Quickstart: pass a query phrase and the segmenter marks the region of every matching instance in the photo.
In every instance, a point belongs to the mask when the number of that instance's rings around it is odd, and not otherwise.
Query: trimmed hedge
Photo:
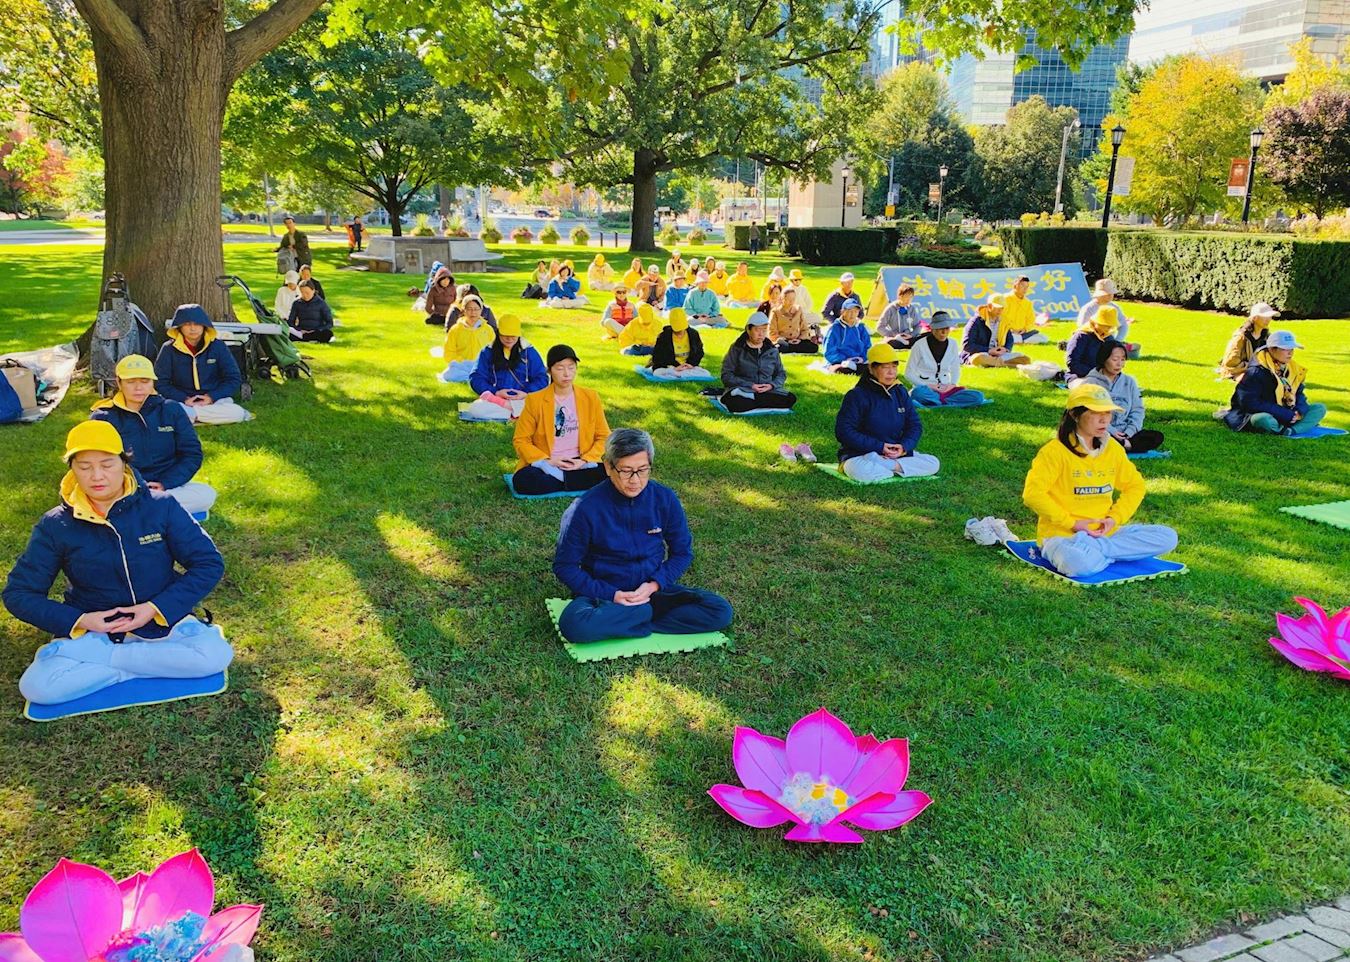
[[[1013,226],[1000,228],[997,232],[1006,267],[1022,267],[1054,263],[1081,263],[1089,283],[1103,277],[1108,253],[1108,231],[1099,228],[1081,227],[1027,227]]]
[[[786,253],[804,258],[808,264],[824,266],[838,266],[886,260],[892,252],[887,250],[888,239],[895,238],[895,231],[866,228],[798,228],[788,227]]]
[[[1307,241],[1291,237],[1251,237],[1238,234],[1191,234],[1144,230],[1112,230],[1104,269],[1125,295],[1192,307],[1245,311],[1254,303],[1265,300],[1287,316],[1322,317],[1350,313],[1350,241]]]

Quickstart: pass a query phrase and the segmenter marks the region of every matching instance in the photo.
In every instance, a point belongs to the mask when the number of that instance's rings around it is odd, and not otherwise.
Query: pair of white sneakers
[[[967,521],[965,527],[965,537],[982,546],[991,546],[997,543],[1004,543],[1017,540],[1016,536],[1010,529],[1004,519],[987,516],[980,519],[971,518]]]

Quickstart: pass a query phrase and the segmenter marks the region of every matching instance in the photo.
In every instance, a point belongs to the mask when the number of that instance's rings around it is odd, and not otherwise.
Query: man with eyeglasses
[[[673,490],[650,479],[654,455],[653,441],[644,430],[625,428],[612,431],[605,444],[604,467],[609,483],[601,483],[576,500],[563,515],[552,570],[574,596],[558,621],[563,637],[573,643],[648,636],[653,633],[686,634],[718,631],[730,624],[733,614],[729,601],[714,593],[684,586],[678,582],[693,561],[692,538],[681,503]]]

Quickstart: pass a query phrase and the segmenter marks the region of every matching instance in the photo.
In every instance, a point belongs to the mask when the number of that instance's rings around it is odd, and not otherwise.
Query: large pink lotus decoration
[[[1305,598],[1295,597],[1296,601],[1309,613],[1298,619],[1276,612],[1276,620],[1282,638],[1269,638],[1270,644],[1291,662],[1310,671],[1327,672],[1350,681],[1350,606],[1330,618],[1319,605]]]
[[[932,800],[922,791],[901,791],[908,774],[908,745],[905,739],[878,740],[870,734],[856,738],[846,724],[823,707],[794,724],[784,741],[741,726],[736,729],[732,750],[733,764],[744,787],[720,784],[708,790],[713,799],[734,818],[750,827],[769,828],[791,821],[795,823],[784,839],[799,842],[861,843],[864,839],[842,822],[870,831],[896,828],[915,818]]]
[[[99,868],[65,859],[35,885],[20,910],[20,933],[0,933],[0,962],[242,962],[253,959],[249,944],[259,924],[262,906],[241,904],[211,915],[215,889],[211,870],[195,848],[166,860],[148,875],[139,872],[119,882]]]

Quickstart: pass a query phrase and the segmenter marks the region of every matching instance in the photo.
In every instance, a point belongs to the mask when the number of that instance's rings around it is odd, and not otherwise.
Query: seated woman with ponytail
[[[602,466],[605,442],[610,432],[599,396],[595,390],[574,384],[580,359],[569,346],[559,344],[549,349],[547,361],[550,386],[528,396],[515,426],[513,445],[520,460],[511,482],[517,494],[534,495],[587,490],[607,479]]]
[[[560,267],[558,274],[549,284],[547,298],[543,301],[543,306],[551,308],[579,308],[588,304],[588,299],[579,293],[580,283],[576,278],[571,266],[565,264]]]
[[[60,704],[137,677],[196,678],[215,674],[228,667],[234,653],[218,627],[201,623],[191,614],[222,578],[225,564],[213,541],[170,494],[148,490],[128,465],[121,437],[111,423],[89,420],[74,427],[67,436],[65,458],[69,470],[61,483],[62,503],[38,520],[26,549],[10,573],[2,594],[5,607],[18,619],[56,638],[40,648],[18,683],[24,697],[35,704]],[[61,602],[48,597],[59,574],[68,583]]]
[[[468,379],[471,387],[480,397],[470,404],[466,412],[471,417],[498,420],[508,420],[519,415],[527,395],[543,389],[549,385],[548,373],[537,350],[523,338],[520,318],[508,314],[499,318],[497,333],[491,344],[480,352],[475,369]]]
[[[1177,532],[1164,525],[1133,525],[1128,523],[1141,504],[1146,490],[1142,476],[1110,432],[1112,415],[1121,412],[1103,386],[1081,380],[1070,387],[1056,439],[1045,444],[1036,455],[1024,483],[1023,502],[1038,514],[1037,536],[1044,558],[1066,577],[1080,577],[1098,573],[1116,561],[1147,559],[1166,554],[1177,548]]]
[[[1290,331],[1273,331],[1260,349],[1256,351],[1247,371],[1235,388],[1223,421],[1233,430],[1267,434],[1296,435],[1306,433],[1319,425],[1327,412],[1326,404],[1308,402],[1305,395],[1307,369],[1293,360],[1294,350],[1302,347]]]

